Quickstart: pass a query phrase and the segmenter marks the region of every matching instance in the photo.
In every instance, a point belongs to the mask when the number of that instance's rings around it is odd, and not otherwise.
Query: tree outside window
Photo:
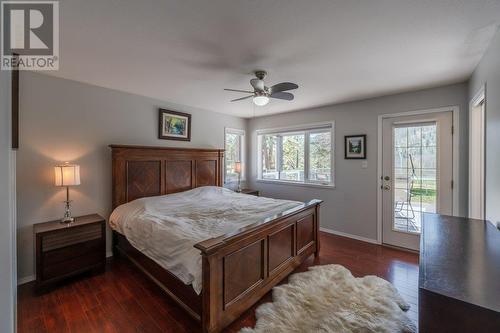
[[[332,154],[333,154],[332,139],[333,132],[330,124],[330,127],[316,129],[307,129],[299,131],[265,134],[259,135],[260,162],[259,178],[265,180],[276,180],[307,183],[315,183],[325,185],[333,185]]]
[[[225,183],[233,182],[238,180],[238,175],[235,171],[235,163],[239,161],[239,162],[243,162],[243,157],[244,131],[238,130],[226,129],[225,136]]]

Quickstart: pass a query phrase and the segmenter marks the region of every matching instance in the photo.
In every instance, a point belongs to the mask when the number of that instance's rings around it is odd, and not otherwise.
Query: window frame
[[[245,130],[227,127],[225,127],[224,132],[224,151],[225,149],[224,158],[224,184],[233,184],[237,182],[237,180],[227,180],[227,153],[226,155],[227,147],[227,134],[238,135],[240,136],[239,156],[241,164],[241,168],[240,181],[242,182],[246,180],[246,151],[245,146],[246,148],[246,142],[245,138],[246,134]]]
[[[335,130],[334,121],[326,122],[289,127],[266,129],[261,129],[256,131],[257,135],[257,182],[266,183],[274,183],[313,187],[335,188]],[[282,144],[284,135],[292,135],[295,134],[304,134],[304,181],[298,181],[279,179],[282,168]],[[310,135],[316,133],[323,133],[329,131],[331,136],[330,164],[331,168],[330,173],[330,182],[327,183],[323,181],[310,180]],[[276,146],[276,167],[278,174],[278,179],[266,179],[262,177],[262,135],[276,135],[278,139]]]

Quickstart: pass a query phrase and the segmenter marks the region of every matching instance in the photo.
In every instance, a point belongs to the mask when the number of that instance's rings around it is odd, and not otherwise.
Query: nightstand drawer
[[[94,251],[99,251],[103,246],[103,241],[100,236],[99,239],[97,239],[90,241],[76,244],[62,248],[57,249],[46,252],[43,253],[42,258],[44,265],[52,265],[78,257]]]
[[[43,235],[42,247],[42,251],[45,252],[60,248],[63,248],[71,245],[102,238],[102,230],[100,224],[93,224],[70,229],[63,229],[44,236]]]
[[[43,280],[48,280],[52,278],[59,277],[72,273],[79,270],[84,270],[92,266],[103,263],[103,258],[102,253],[98,251],[93,251],[95,252],[88,253],[83,256],[78,257],[55,264],[51,265],[44,265],[42,272]]]

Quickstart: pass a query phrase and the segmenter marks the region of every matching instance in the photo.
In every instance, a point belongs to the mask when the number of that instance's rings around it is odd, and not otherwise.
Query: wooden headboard
[[[223,180],[223,159],[224,149],[196,149],[138,146],[116,145],[110,145],[112,152],[112,195],[113,209],[120,205],[139,198],[180,192],[202,186],[222,186]]]

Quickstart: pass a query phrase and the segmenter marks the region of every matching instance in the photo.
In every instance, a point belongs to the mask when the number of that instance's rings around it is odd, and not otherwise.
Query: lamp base
[[[62,223],[68,224],[74,222],[74,218],[72,216],[70,208],[71,206],[71,200],[69,200],[69,190],[67,186],[67,199],[65,202],[65,212],[64,216],[61,220],[61,224]]]
[[[69,224],[73,222],[74,222],[74,218],[72,217],[63,217],[60,222],[60,223]]]

